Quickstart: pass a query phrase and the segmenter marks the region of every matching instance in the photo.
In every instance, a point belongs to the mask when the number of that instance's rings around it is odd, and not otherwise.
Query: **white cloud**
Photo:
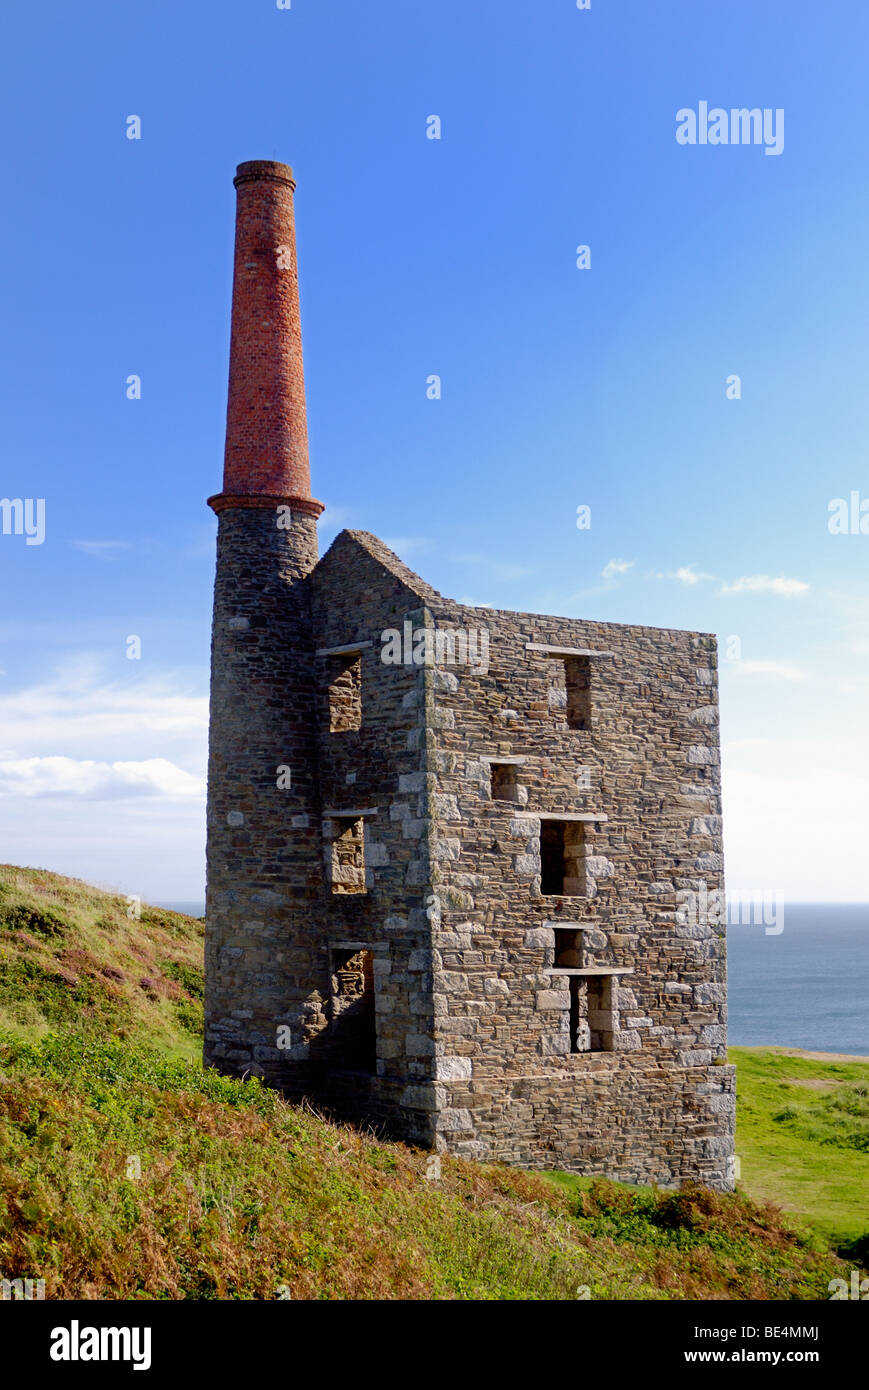
[[[63,756],[0,760],[0,796],[75,798],[100,801],[134,797],[205,798],[205,779],[193,776],[165,758],[110,763],[91,760],[78,760]]]
[[[115,540],[75,540],[70,543],[79,550],[95,558],[113,558],[114,551],[130,549],[130,542]]]
[[[168,743],[174,744],[173,757],[183,763],[195,752],[195,761],[203,763],[208,716],[207,696],[180,692],[171,676],[142,677],[136,662],[118,661],[126,678],[105,679],[109,664],[83,656],[63,666],[42,684],[0,695],[0,721],[4,744],[16,757],[62,755],[113,761],[166,755]],[[181,746],[187,756],[177,757]]]
[[[782,597],[790,598],[807,592],[810,586],[806,582],[781,576],[754,575],[740,578],[729,584],[724,583],[719,593],[725,595],[748,592],[773,593]]]
[[[864,901],[866,897],[865,858],[866,818],[866,785],[869,778],[869,744],[847,737],[810,740],[801,738],[775,740],[743,739],[727,743],[723,751],[723,798],[725,853],[728,883],[733,887],[753,885],[785,889],[787,901]]]
[[[704,581],[714,580],[715,576],[704,572],[696,572],[695,563],[680,567],[673,571],[662,572],[658,571],[653,572],[652,577],[658,579],[665,579],[674,580],[687,585],[694,585]]]
[[[740,660],[729,663],[726,669],[731,670],[742,676],[764,676],[791,681],[801,681],[806,679],[806,674],[802,669],[788,663],[771,660]]]
[[[869,689],[869,672],[864,674],[846,678],[839,681],[836,688],[840,694],[850,696],[857,695],[863,697]]]
[[[4,825],[3,855],[7,862],[42,866],[95,882],[113,882],[153,900],[198,899],[203,891],[205,827],[204,781],[207,746],[207,701],[190,679],[171,672],[149,674],[142,662],[103,659],[87,654],[65,664],[36,685],[0,695],[0,792]]]
[[[601,572],[601,578],[608,582],[630,570],[636,562],[613,558],[609,561]]]

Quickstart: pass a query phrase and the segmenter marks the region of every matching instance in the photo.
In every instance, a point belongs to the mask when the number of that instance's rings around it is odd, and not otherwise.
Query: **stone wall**
[[[429,621],[440,627],[476,627],[488,630],[489,672],[447,666],[435,673],[436,770],[434,888],[442,909],[433,941],[435,1043],[445,1100],[436,1118],[440,1145],[456,1153],[666,1183],[692,1176],[722,1188],[731,1185],[733,1070],[727,1065],[724,924],[689,920],[679,890],[710,894],[723,887],[715,638],[708,635],[466,608],[443,602],[431,606]],[[571,1052],[570,977],[552,973],[561,921],[588,926],[587,964],[633,972],[609,977],[613,993],[611,1051]],[[582,827],[586,842],[586,888],[569,866],[563,894],[541,894],[540,821],[561,816],[601,817],[566,824]],[[591,728],[569,726],[570,658],[534,649],[545,647],[603,653],[589,656]],[[493,798],[489,762],[519,758],[514,799]]]
[[[390,666],[381,660],[383,628],[400,625],[408,611],[437,596],[372,537],[342,533],[321,561],[312,580],[312,618],[316,641],[317,712],[316,741],[322,808],[323,872],[328,882],[336,835],[355,817],[364,834],[365,893],[327,893],[321,930],[326,952],[334,953],[344,941],[372,950],[376,1043],[375,1076],[360,1079],[360,1091],[340,1065],[340,1040],[332,1038],[324,1017],[322,1038],[329,1065],[305,1077],[319,1101],[342,1115],[358,1116],[381,1125],[386,1132],[427,1144],[432,1141],[432,1096],[420,1094],[420,1085],[429,1078],[434,1047],[429,910],[431,887],[429,828],[425,812],[426,688],[432,674],[415,666]],[[361,719],[347,719],[349,683],[334,680],[337,667],[352,668],[357,686]]]
[[[305,515],[295,516],[290,529],[279,529],[274,508],[230,508],[220,514],[212,641],[207,840],[206,1022],[205,1061],[232,1072],[254,1071],[273,1080],[280,1078],[279,1028],[288,1028],[294,1040],[315,962],[306,924],[323,913],[318,776],[311,736],[316,700],[308,577],[317,559],[316,522]]]
[[[241,1067],[250,1058],[291,1097],[302,1096],[389,1133],[465,1156],[672,1184],[690,1176],[722,1188],[732,1185],[733,1070],[726,1065],[724,928],[679,910],[684,889],[708,896],[723,886],[714,638],[705,635],[468,608],[448,602],[409,571],[375,537],[342,532],[288,605],[309,633],[270,629],[276,649],[255,669],[255,646],[226,666],[234,637],[220,636],[215,618],[216,697],[210,830],[209,1046],[212,1061]],[[251,751],[285,746],[292,762],[294,796],[261,803],[251,783]],[[258,612],[262,576],[251,569],[251,601],[242,613],[237,584],[222,598],[220,631]],[[441,644],[440,665],[414,660],[407,641],[428,630],[477,635]],[[541,885],[541,822],[564,822],[543,836],[562,848],[564,882],[550,874]],[[294,1032],[291,1050],[270,1049],[260,1039],[285,1020]],[[376,1044],[364,1068],[358,1058],[368,1056],[359,1040],[373,1001]],[[245,828],[223,829],[223,817],[236,805],[246,815]],[[360,988],[345,995],[341,973],[349,960]],[[400,657],[388,661],[388,633],[397,637]],[[357,1032],[343,1033],[349,998]]]

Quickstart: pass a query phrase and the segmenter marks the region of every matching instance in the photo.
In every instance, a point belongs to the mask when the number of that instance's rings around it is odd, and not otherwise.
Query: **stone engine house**
[[[213,630],[208,809],[205,1061],[228,1073],[256,1073],[281,1091],[420,1146],[469,1157],[670,1185],[692,1178],[721,1189],[732,1187],[734,1078],[726,1062],[725,925],[705,908],[723,889],[715,637],[708,634],[473,608],[442,598],[371,534],[344,530],[318,559],[317,520],[323,509],[310,493],[291,169],[258,160],[239,165],[224,491],[208,500],[219,518]]]

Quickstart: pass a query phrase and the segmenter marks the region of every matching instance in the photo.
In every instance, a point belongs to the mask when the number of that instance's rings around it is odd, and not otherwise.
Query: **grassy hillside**
[[[869,1063],[806,1056],[796,1051],[768,1048],[734,1048],[729,1052],[738,1072],[737,1151],[740,1156],[742,1187],[758,1199],[775,1201],[799,1224],[821,1231],[841,1250],[869,1265]]]
[[[142,906],[140,918],[128,915],[127,899],[107,894],[83,882],[42,871],[2,865],[0,869],[0,1029],[22,1038],[35,1039],[50,1032],[88,1027],[135,1043],[151,1045],[170,1056],[201,1057],[203,923],[168,911]]]
[[[45,1278],[48,1297],[132,1298],[705,1299],[827,1299],[829,1280],[847,1270],[828,1249],[792,1230],[771,1206],[688,1187],[675,1194],[572,1179],[558,1183],[513,1169],[442,1159],[440,1178],[427,1177],[428,1155],[329,1123],[308,1110],[289,1106],[255,1082],[229,1081],[197,1064],[202,925],[174,914],[146,908],[140,922],[126,916],[126,903],[80,883],[41,872],[5,868],[0,880],[0,1276]]]

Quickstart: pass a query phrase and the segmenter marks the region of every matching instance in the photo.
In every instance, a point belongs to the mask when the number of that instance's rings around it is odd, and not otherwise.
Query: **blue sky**
[[[863,99],[869,13],[862,3],[733,3],[728,8],[564,0],[442,0],[436,7],[400,0],[293,0],[289,11],[270,1],[26,6],[5,9],[1,94],[6,212],[0,228],[5,310],[0,362],[4,439],[0,496],[46,499],[44,544],[0,534],[0,859],[52,868],[156,899],[199,898],[203,885],[207,670],[215,522],[204,500],[221,482],[236,163],[274,157],[294,166],[313,490],[329,506],[320,528],[323,549],[343,525],[374,530],[441,591],[470,603],[717,632],[721,641],[727,869],[732,888],[781,887],[790,899],[865,900],[869,744],[864,713],[869,682],[869,536],[828,533],[830,499],[869,494],[868,135]],[[677,144],[676,111],[702,102],[784,110],[784,148]],[[142,400],[125,398],[130,373],[142,377]],[[442,377],[442,399],[426,399],[429,374]],[[142,140],[126,139],[128,115],[141,117]],[[577,245],[591,246],[591,269],[576,269]],[[142,638],[141,660],[126,659],[128,635]],[[576,529],[578,505],[592,507],[591,529]],[[425,138],[429,115],[441,117],[442,139]],[[741,377],[742,399],[726,399],[729,375]]]

